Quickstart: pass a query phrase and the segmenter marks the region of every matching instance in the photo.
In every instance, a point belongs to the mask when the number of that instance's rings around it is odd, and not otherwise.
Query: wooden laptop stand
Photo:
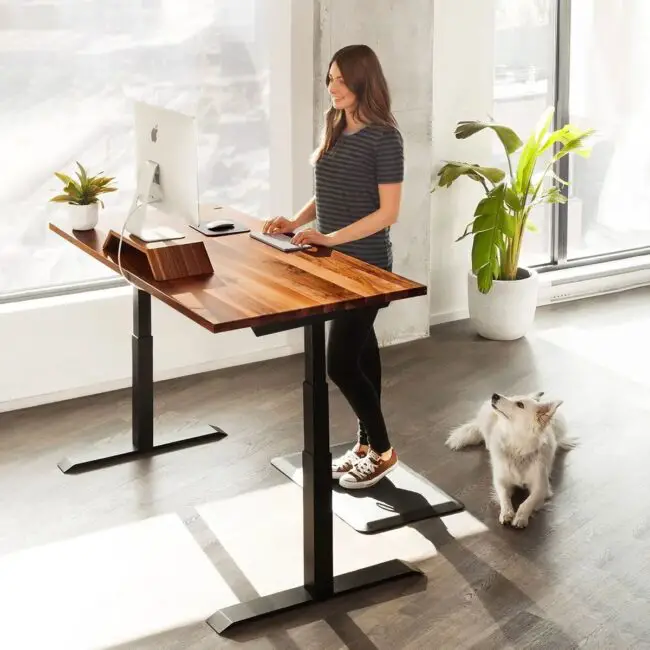
[[[214,271],[203,241],[194,241],[187,239],[146,243],[127,233],[122,237],[116,230],[110,229],[103,244],[103,252],[112,256],[116,261],[120,239],[122,238],[121,261],[123,267],[143,269],[148,269],[155,281],[167,281],[203,275],[211,275]]]

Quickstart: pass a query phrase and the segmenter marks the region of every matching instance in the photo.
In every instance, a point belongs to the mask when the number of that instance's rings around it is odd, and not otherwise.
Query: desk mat
[[[375,486],[369,488],[354,490],[347,490],[340,487],[337,481],[332,480],[332,506],[334,514],[358,532],[366,534],[371,534],[402,526],[432,517],[439,517],[464,510],[463,504],[448,495],[410,468],[400,459],[398,466]],[[273,466],[302,488],[302,451],[288,455],[272,459]],[[349,442],[330,447],[333,458],[341,455],[355,443]]]

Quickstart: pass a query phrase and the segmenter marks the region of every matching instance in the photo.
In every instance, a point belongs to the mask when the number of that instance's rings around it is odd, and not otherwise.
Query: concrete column
[[[316,35],[321,48],[315,62],[317,138],[328,102],[324,81],[330,56],[342,46],[361,42],[373,48],[381,61],[391,90],[394,111],[405,141],[405,159],[406,171],[400,220],[392,229],[395,262],[394,272],[426,284],[430,281],[430,185],[432,169],[431,148],[432,90],[433,1],[429,0],[320,0],[318,9],[320,17]],[[395,302],[379,316],[377,332],[381,344],[386,345],[426,337],[429,333],[429,298],[425,297]]]

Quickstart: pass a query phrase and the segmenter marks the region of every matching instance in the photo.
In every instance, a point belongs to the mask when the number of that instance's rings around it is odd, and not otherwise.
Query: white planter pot
[[[534,322],[538,299],[538,275],[533,269],[519,268],[518,279],[513,281],[494,281],[491,290],[486,294],[480,293],[477,286],[477,277],[471,271],[468,275],[468,303],[471,322],[480,336],[494,340],[514,340],[525,336]]]
[[[98,222],[98,213],[99,203],[94,203],[92,204],[84,205],[66,204],[66,209],[69,216],[71,227],[75,230],[90,230],[94,229]]]

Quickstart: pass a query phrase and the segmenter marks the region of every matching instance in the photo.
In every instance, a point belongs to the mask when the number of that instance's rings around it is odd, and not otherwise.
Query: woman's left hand
[[[331,237],[327,236],[312,228],[308,228],[295,234],[291,241],[295,244],[303,244],[328,247],[333,245]]]

